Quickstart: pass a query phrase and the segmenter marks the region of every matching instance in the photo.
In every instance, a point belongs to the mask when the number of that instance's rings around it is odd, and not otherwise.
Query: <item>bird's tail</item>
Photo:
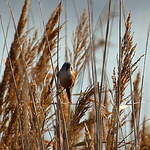
[[[69,102],[71,103],[71,93],[70,88],[66,88],[66,91]]]

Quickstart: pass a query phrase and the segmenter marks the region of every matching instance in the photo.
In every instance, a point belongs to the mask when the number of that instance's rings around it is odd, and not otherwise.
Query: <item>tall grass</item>
[[[61,15],[63,4],[59,3],[48,20],[45,26],[43,21],[44,34],[39,38],[36,30],[31,38],[31,31],[27,31],[28,13],[30,6],[30,0],[25,0],[18,24],[17,26],[14,21],[15,32],[14,39],[9,50],[8,48],[7,34],[4,30],[3,21],[1,17],[1,25],[5,41],[6,49],[8,54],[2,79],[0,83],[0,149],[4,150],[8,149],[23,150],[44,150],[48,149],[59,150],[96,150],[105,149],[109,150],[124,149],[134,150],[135,149],[150,149],[150,138],[149,128],[146,123],[146,117],[141,124],[140,120],[142,96],[141,85],[143,90],[144,86],[143,84],[145,69],[142,73],[136,71],[141,60],[142,56],[135,60],[135,55],[137,50],[132,32],[132,16],[130,12],[127,17],[124,24],[125,30],[121,29],[121,8],[120,3],[120,29],[119,52],[118,64],[114,68],[111,78],[111,87],[108,87],[106,67],[109,45],[108,36],[110,32],[111,10],[111,0],[109,2],[109,6],[107,18],[107,25],[105,39],[99,46],[104,46],[104,50],[102,54],[103,58],[101,64],[96,62],[96,52],[97,46],[93,26],[93,12],[92,4],[88,1],[88,9],[83,11],[80,17],[78,25],[73,34],[73,49],[70,53],[67,48],[67,41],[65,41],[65,59],[71,62],[76,73],[76,82],[75,86],[77,88],[81,73],[88,71],[89,76],[87,78],[91,85],[76,95],[74,95],[73,104],[69,103],[65,92],[58,84],[56,75],[59,69],[60,56],[59,45],[61,39],[59,31],[64,30],[64,26],[60,24]],[[102,67],[102,74],[98,73],[97,69],[98,65]],[[14,18],[10,6],[11,17]],[[67,35],[67,25],[65,31]],[[146,48],[147,51],[148,43],[148,39]],[[121,35],[123,32],[123,38]]]

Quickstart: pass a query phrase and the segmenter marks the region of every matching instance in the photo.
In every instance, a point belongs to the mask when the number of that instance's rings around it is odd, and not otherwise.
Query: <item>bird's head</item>
[[[62,67],[62,70],[66,70],[67,71],[71,69],[71,64],[69,62],[65,62]]]

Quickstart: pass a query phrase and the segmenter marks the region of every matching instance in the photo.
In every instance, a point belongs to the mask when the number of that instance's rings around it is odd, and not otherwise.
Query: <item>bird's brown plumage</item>
[[[67,96],[69,101],[71,102],[71,92],[70,90],[73,86],[75,81],[76,75],[76,74],[73,70],[70,64],[71,63],[65,62],[62,67],[58,73],[58,77],[60,82],[60,85],[66,89]]]

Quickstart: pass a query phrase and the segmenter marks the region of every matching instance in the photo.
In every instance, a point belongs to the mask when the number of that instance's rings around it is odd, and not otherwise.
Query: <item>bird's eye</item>
[[[71,72],[73,69],[71,66],[70,68]]]

